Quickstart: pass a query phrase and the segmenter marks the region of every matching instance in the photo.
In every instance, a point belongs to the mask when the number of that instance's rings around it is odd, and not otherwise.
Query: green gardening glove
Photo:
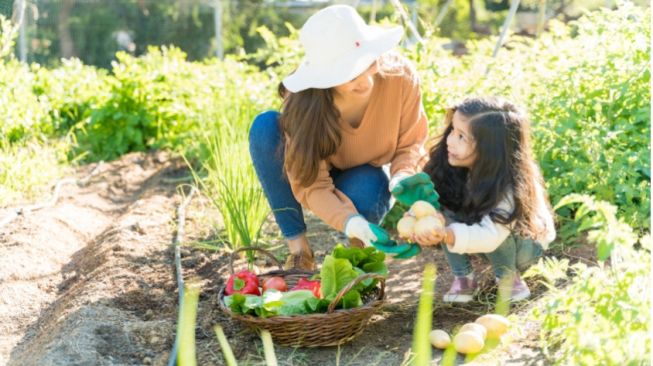
[[[406,206],[410,207],[415,202],[420,200],[427,201],[437,209],[440,209],[439,201],[439,194],[435,191],[434,186],[428,174],[422,172],[409,177],[402,180],[390,191],[397,201]]]
[[[410,258],[420,253],[421,251],[421,246],[415,243],[414,243],[407,244],[411,247],[410,248],[404,252],[394,256],[393,258],[398,259],[405,259]]]
[[[389,211],[384,216],[381,221],[380,226],[386,230],[395,230],[398,222],[410,208],[410,207],[405,205],[398,201],[395,202]]]
[[[376,249],[389,254],[396,254],[393,258],[406,259],[415,256],[421,252],[421,248],[418,244],[412,243],[403,243],[399,244],[395,241],[390,239],[390,237],[386,231],[380,227],[374,224],[369,224],[372,231],[377,237],[377,241],[373,241],[372,244]]]

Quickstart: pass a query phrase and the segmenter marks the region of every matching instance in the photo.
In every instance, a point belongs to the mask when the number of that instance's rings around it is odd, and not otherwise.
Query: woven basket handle
[[[254,251],[260,251],[272,260],[275,265],[279,267],[279,270],[283,270],[282,264],[280,263],[272,253],[261,247],[253,246],[248,247],[243,247],[236,250],[231,254],[229,264],[229,269],[231,274],[234,274],[234,261],[236,258],[238,253],[240,252],[253,250]]]
[[[377,298],[379,300],[383,299],[384,295],[385,287],[385,282],[386,278],[384,276],[374,273],[367,273],[357,277],[353,280],[346,286],[342,288],[335,298],[329,305],[327,313],[332,313],[338,303],[342,298],[348,292],[355,286],[361,282],[368,279],[376,279],[380,281],[381,287],[379,294]]]

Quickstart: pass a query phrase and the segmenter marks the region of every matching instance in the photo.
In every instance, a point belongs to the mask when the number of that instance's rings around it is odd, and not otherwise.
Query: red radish
[[[269,289],[274,289],[279,291],[284,292],[288,290],[287,285],[285,281],[282,277],[278,276],[274,276],[276,277],[271,277],[265,280],[262,285],[263,291],[264,292]]]
[[[319,281],[318,280],[312,281],[311,281],[306,278],[300,278],[297,283],[291,290],[291,291],[296,290],[301,290],[305,289],[307,290],[311,290],[315,296],[315,297],[320,298],[321,298],[321,285]]]

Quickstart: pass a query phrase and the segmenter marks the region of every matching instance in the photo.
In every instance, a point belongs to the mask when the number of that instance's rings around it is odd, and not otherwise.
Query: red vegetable
[[[275,289],[279,291],[284,292],[288,290],[287,285],[285,281],[282,277],[278,276],[274,276],[276,277],[271,277],[265,280],[262,285],[263,291],[264,292],[268,289]]]
[[[226,295],[231,295],[235,293],[243,294],[260,295],[259,285],[259,281],[255,274],[251,272],[246,270],[242,270],[242,271],[232,274],[228,280],[227,285],[225,291]]]
[[[291,290],[291,291],[296,290],[311,290],[316,297],[320,299],[321,295],[320,281],[316,280],[315,281],[311,281],[304,277],[305,278],[300,278],[297,283]]]

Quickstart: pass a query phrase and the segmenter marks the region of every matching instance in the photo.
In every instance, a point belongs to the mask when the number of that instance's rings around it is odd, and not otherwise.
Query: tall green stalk
[[[206,139],[209,157],[204,161],[204,168],[207,174],[202,184],[213,204],[222,214],[228,239],[228,245],[232,250],[242,246],[254,245],[257,241],[260,229],[270,211],[252,164],[248,149],[248,141],[247,137],[248,127],[242,123],[234,126],[224,123],[219,125]]]
[[[183,300],[180,311],[178,327],[179,341],[178,366],[196,366],[195,335],[195,330],[200,287],[194,283],[185,284],[185,290]]]
[[[434,295],[434,286],[437,275],[435,265],[431,264],[426,264],[423,274],[422,291],[420,298],[417,317],[414,329],[412,350],[415,356],[412,365],[415,366],[428,366],[431,362],[431,344],[429,338],[429,334],[432,327],[432,306]]]
[[[214,328],[219,343],[227,366],[237,366],[237,362],[232,350],[221,326],[219,325],[215,325]]]
[[[275,353],[274,346],[271,334],[268,330],[261,330],[260,335],[263,344],[265,357],[267,366],[276,366],[278,365]]]

